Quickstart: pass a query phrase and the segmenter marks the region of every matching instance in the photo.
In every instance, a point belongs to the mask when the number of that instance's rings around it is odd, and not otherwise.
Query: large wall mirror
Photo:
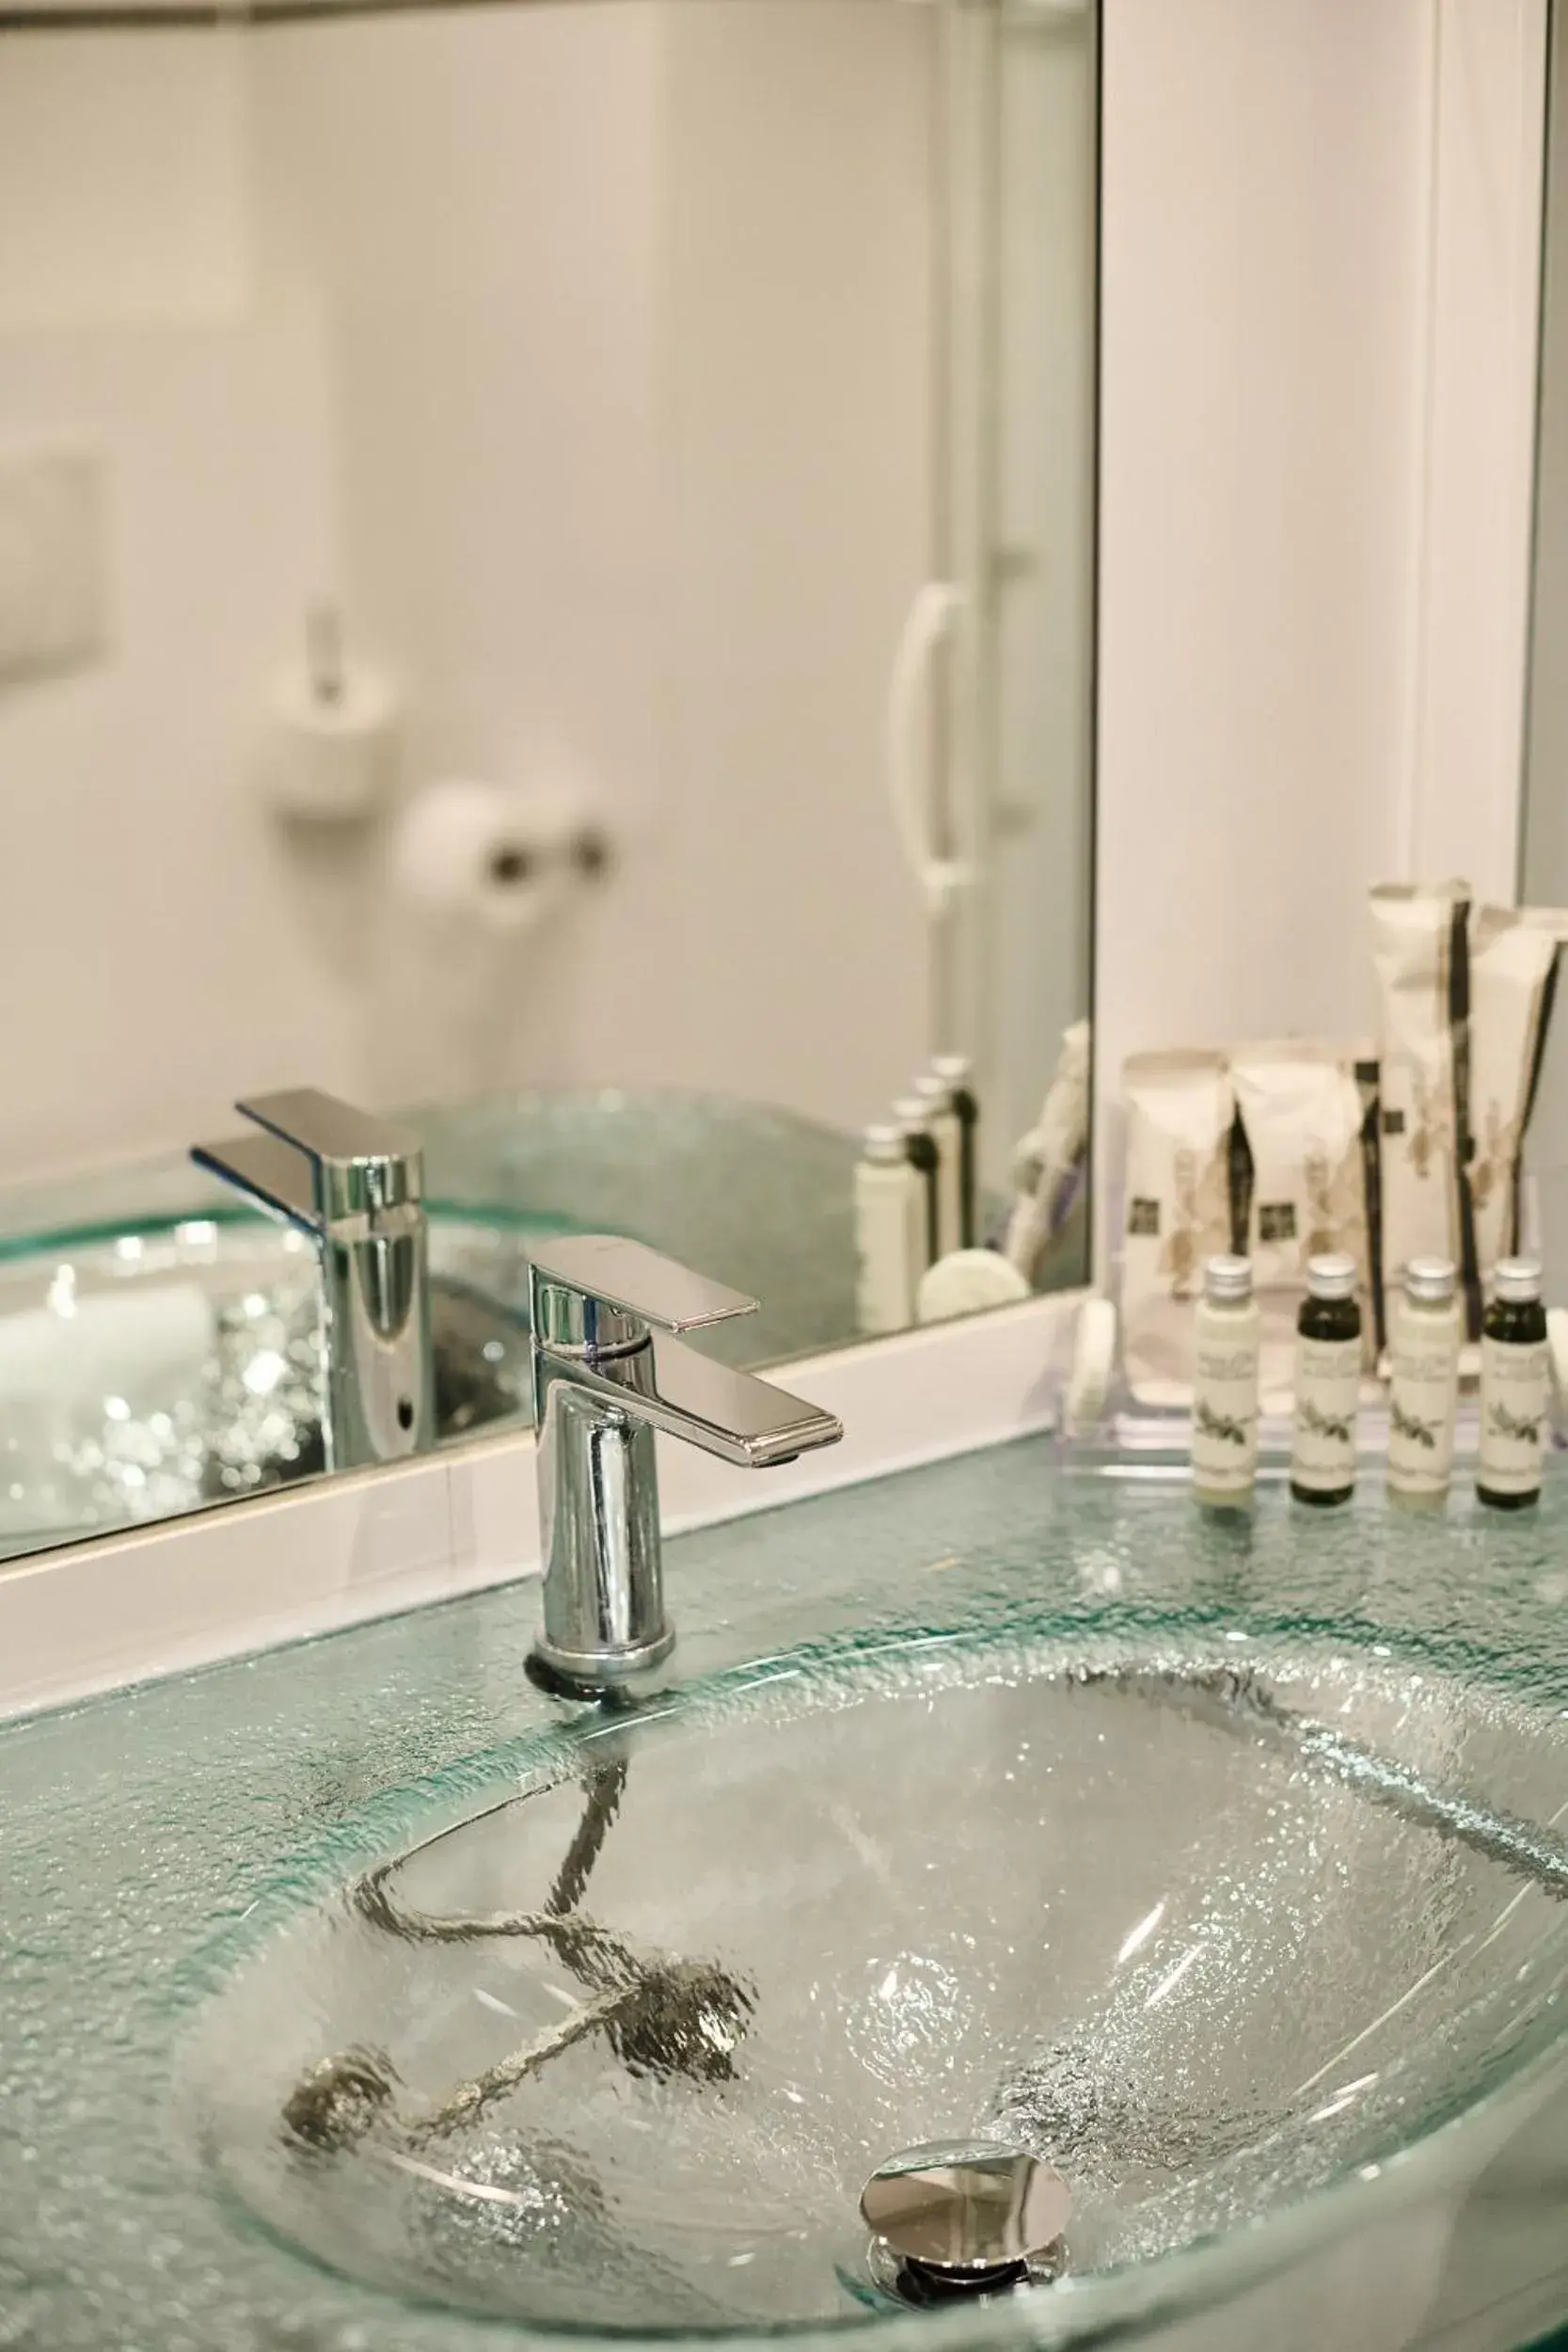
[[[735,1360],[768,1361],[888,1329],[917,1312],[926,1255],[989,1251],[925,1302],[948,1312],[1084,1279],[1091,870],[1098,27],[1093,0],[653,0],[411,8],[259,0],[247,8],[46,4],[0,11],[0,950],[8,1014],[0,1130],[0,1551],[12,1554],[494,1427],[528,1415],[527,1258],[542,1233],[614,1229],[672,1253],[764,1302],[714,1343]],[[428,1278],[435,1384],[399,1433],[333,1423],[323,1300],[389,1315]],[[865,1202],[908,1165],[927,1187],[932,1144],[966,1174],[961,1208],[911,1242],[919,1263],[867,1296]],[[367,1151],[420,1149],[423,1190],[372,1181],[372,1263],[312,1231],[313,1152]]]

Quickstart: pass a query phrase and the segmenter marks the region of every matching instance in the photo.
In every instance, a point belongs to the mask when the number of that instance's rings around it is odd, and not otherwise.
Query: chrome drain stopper
[[[957,2295],[994,2294],[1029,2281],[1058,2278],[1068,2264],[1063,2235],[1070,2210],[1070,2195],[1060,2174],[1022,2149],[995,2140],[925,2144],[901,2151],[878,2169],[861,2195],[861,2214],[874,2234],[873,2268],[909,2301],[927,2302]]]

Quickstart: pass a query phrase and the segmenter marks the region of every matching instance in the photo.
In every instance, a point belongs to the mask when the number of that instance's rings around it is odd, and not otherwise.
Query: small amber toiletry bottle
[[[943,1258],[962,1247],[962,1129],[950,1087],[933,1069],[915,1081],[911,1094],[925,1104],[927,1130],[938,1152],[938,1222],[937,1255]]]
[[[1392,1316],[1387,1483],[1390,1497],[1404,1505],[1441,1509],[1450,1482],[1462,1327],[1454,1263],[1436,1257],[1416,1257],[1405,1264],[1402,1293]]]
[[[893,1105],[894,1118],[903,1136],[906,1153],[921,1182],[926,1211],[920,1273],[941,1255],[940,1188],[941,1153],[930,1128],[928,1104],[917,1094],[897,1099]]]
[[[1483,1319],[1481,1342],[1481,1410],[1476,1489],[1481,1502],[1508,1511],[1529,1506],[1539,1499],[1548,1419],[1549,1366],[1546,1316],[1542,1297],[1544,1270],[1538,1261],[1518,1258],[1499,1260],[1494,1271],[1494,1295]]]
[[[1362,1361],[1361,1316],[1357,1297],[1357,1266],[1350,1254],[1333,1253],[1311,1257],[1307,1268],[1308,1292],[1298,1313],[1294,1383],[1295,1402],[1290,1487],[1297,1500],[1313,1506],[1333,1506],[1351,1500],[1356,1472],[1356,1424]]]
[[[959,1129],[961,1247],[972,1249],[981,1245],[978,1166],[978,1102],[975,1094],[973,1065],[966,1056],[951,1055],[935,1057],[931,1066],[933,1074],[945,1085]]]
[[[1253,1295],[1251,1262],[1239,1256],[1219,1255],[1206,1261],[1203,1293],[1196,1305],[1193,1405],[1192,1470],[1194,1492],[1203,1504],[1223,1509],[1245,1509],[1252,1500],[1258,1459],[1260,1314]]]

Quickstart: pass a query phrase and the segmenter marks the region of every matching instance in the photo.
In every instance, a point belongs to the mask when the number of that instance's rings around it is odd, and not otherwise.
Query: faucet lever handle
[[[243,1115],[301,1151],[317,1163],[343,1168],[421,1162],[420,1141],[413,1133],[317,1089],[302,1088],[277,1091],[241,1101],[236,1105]]]
[[[217,1141],[201,1142],[191,1147],[191,1158],[198,1166],[312,1234],[318,1232],[315,1200],[309,1163],[300,1152],[273,1135],[247,1134]]]
[[[265,1133],[194,1148],[192,1157],[206,1168],[314,1232],[331,1232],[370,1219],[377,1231],[386,1230],[390,1211],[392,1225],[418,1215],[423,1188],[422,1150],[417,1136],[317,1089],[297,1088],[240,1101],[235,1106]]]
[[[635,1328],[605,1330],[602,1315],[583,1315],[583,1309],[610,1311],[612,1316],[672,1332],[684,1332],[757,1311],[756,1299],[711,1279],[635,1240],[606,1234],[567,1235],[542,1245],[532,1254],[531,1279],[534,1301],[534,1328],[539,1335],[581,1343],[624,1343],[640,1336]]]

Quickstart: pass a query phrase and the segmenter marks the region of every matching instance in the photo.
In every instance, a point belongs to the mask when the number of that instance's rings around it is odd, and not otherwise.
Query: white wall
[[[1390,788],[1406,747],[1401,688],[1413,658],[1412,560],[1419,516],[1426,57],[1420,0],[1386,0],[1375,8],[1291,0],[1109,0],[1105,31],[1100,890],[1117,929],[1100,971],[1101,1049],[1109,1071],[1129,1048],[1288,1030],[1354,1028],[1365,1021],[1362,890],[1397,857]]]
[[[129,40],[103,34],[6,34],[0,51],[0,317],[8,331],[236,317],[245,298],[247,231],[241,129],[245,45],[242,35],[152,30]]]
[[[324,389],[311,341],[252,308],[240,146],[242,49],[230,38],[187,33],[0,40],[0,446],[63,437],[99,450],[107,468],[110,652],[78,675],[21,679],[0,688],[0,996],[7,1008],[0,1108],[0,1158],[10,1174],[193,1132],[220,1114],[238,1079],[276,1084],[296,1069],[304,1041],[325,1084],[349,1083],[351,1033],[295,954],[295,904],[256,806],[236,782],[265,665],[328,558]]]
[[[662,462],[657,572],[660,606],[662,836],[657,846],[660,1036],[641,1041],[642,1064],[687,1082],[773,1096],[860,1126],[907,1086],[926,1051],[926,980],[918,904],[898,855],[885,798],[884,707],[893,650],[911,598],[932,571],[936,450],[932,408],[934,11],[868,0],[727,0],[719,8],[673,3],[661,9],[658,183],[661,244],[658,373]]]
[[[676,1082],[763,1095],[858,1120],[906,1079],[921,1043],[922,987],[914,903],[895,865],[881,786],[881,692],[900,614],[929,562],[930,17],[862,0],[827,9],[781,0],[729,0],[727,6],[445,14],[272,32],[256,46],[253,95],[272,285],[320,310],[335,392],[351,619],[404,672],[411,707],[406,787],[450,773],[573,786],[602,807],[621,848],[616,873],[594,902],[497,976],[515,1009],[510,1038],[488,1017],[489,1077]],[[372,1090],[395,1094],[430,1084],[381,1044]]]
[[[1099,834],[1097,1008],[1103,1179],[1110,1171],[1117,1072],[1132,1048],[1284,1032],[1357,1033],[1372,1015],[1363,895],[1376,879],[1459,866],[1483,890],[1509,889],[1522,710],[1533,304],[1525,297],[1537,240],[1529,195],[1540,169],[1542,0],[1107,0],[1105,23]]]
[[[352,889],[342,898],[359,950],[345,977],[362,1010],[362,1087],[380,1101],[479,1080],[626,1076],[613,1057],[627,1007],[610,943],[638,937],[640,861],[657,832],[654,322],[660,294],[654,188],[657,12],[651,8],[455,10],[270,28],[251,44],[249,96],[263,286],[269,306],[314,323],[331,389],[332,464],[343,520],[341,591],[349,637],[397,673],[405,697],[404,791],[457,775],[508,784],[563,780],[599,799],[627,849],[621,871],[540,956],[479,963],[473,1003],[453,999],[488,1055],[475,1060],[472,1037],[433,1038],[412,1000],[439,980],[428,934],[404,927],[387,952]]]
[[[1001,24],[997,103],[999,254],[993,465],[983,469],[977,494],[995,504],[990,529],[997,639],[994,675],[996,773],[981,908],[982,959],[977,993],[990,1050],[984,1063],[991,1182],[1008,1183],[1012,1143],[1034,1124],[1058,1059],[1061,1029],[1090,1010],[1095,740],[1097,260],[1098,152],[1093,21],[1087,13],[1010,10]]]
[[[0,46],[0,214],[28,230],[0,242],[0,433],[88,434],[108,455],[115,646],[102,668],[0,690],[0,993],[29,1009],[8,1037],[0,1156],[4,1173],[183,1140],[222,1118],[234,1092],[301,1077],[372,1099],[504,1080],[673,1081],[755,1093],[859,1121],[906,1080],[924,1038],[919,929],[883,803],[881,695],[902,610],[930,564],[931,15],[870,0],[729,0],[722,8],[645,5],[464,10],[217,34],[7,39]],[[354,853],[277,834],[248,791],[271,674],[323,592],[342,597],[351,642],[394,670],[406,694],[405,790],[446,773],[578,785],[601,804],[622,850],[615,875],[538,953],[499,965],[465,1036],[419,1059],[411,1014],[445,976],[402,942],[398,980]]]
[[[1551,105],[1558,130],[1549,157],[1544,266],[1540,427],[1527,806],[1523,846],[1526,893],[1539,904],[1568,904],[1568,40],[1560,23],[1551,46]]]
[[[1544,264],[1539,443],[1530,691],[1520,894],[1528,904],[1568,907],[1568,31],[1560,13],[1554,29],[1550,65],[1551,110],[1556,130],[1548,158]],[[1549,1295],[1561,1296],[1568,1282],[1568,996],[1560,981],[1528,1148],[1528,1161],[1535,1174]]]
[[[1548,0],[1433,0],[1431,237],[1421,605],[1408,852],[1412,871],[1465,871],[1480,894],[1511,904],[1517,889],[1526,723],[1541,319]]]

